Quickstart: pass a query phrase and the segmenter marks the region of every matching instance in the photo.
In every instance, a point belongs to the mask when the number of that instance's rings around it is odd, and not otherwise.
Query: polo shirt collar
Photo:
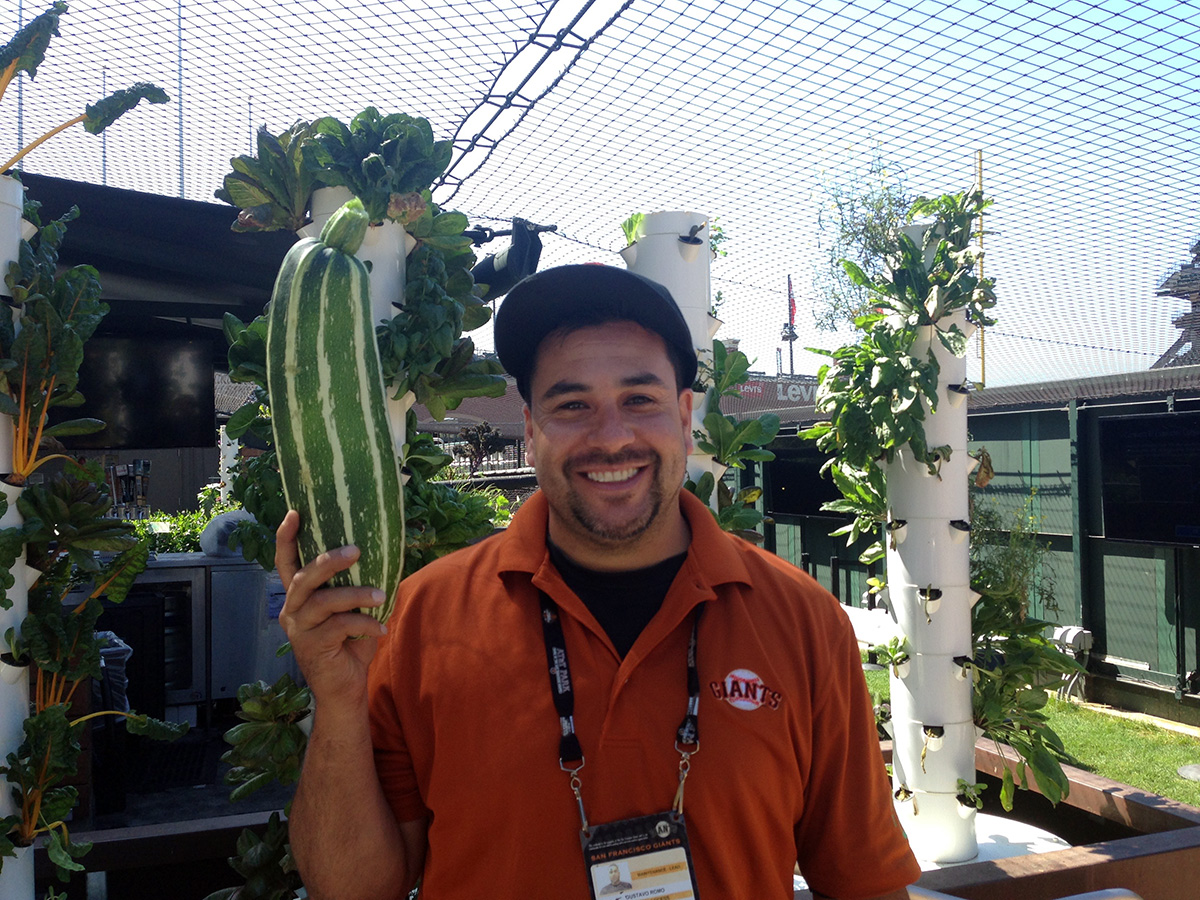
[[[679,574],[710,595],[699,599],[710,599],[713,595],[710,589],[722,584],[737,582],[751,585],[751,576],[734,542],[740,540],[721,530],[708,508],[690,492],[683,490],[680,495],[680,507],[688,523],[692,535],[687,558]],[[550,568],[546,543],[549,504],[540,489],[524,502],[511,521],[499,557],[499,570],[501,574],[508,572],[527,573],[531,578],[545,567]]]

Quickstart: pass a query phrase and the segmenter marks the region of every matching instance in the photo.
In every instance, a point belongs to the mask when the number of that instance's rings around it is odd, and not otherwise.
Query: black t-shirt
[[[647,568],[623,572],[599,572],[579,566],[558,548],[548,542],[550,558],[566,584],[584,603],[602,626],[622,658],[626,655],[644,628],[659,610],[674,579],[686,559],[686,551]]]

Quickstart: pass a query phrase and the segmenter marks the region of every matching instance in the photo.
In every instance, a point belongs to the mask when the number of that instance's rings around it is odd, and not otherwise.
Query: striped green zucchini
[[[274,287],[269,312],[266,344],[268,389],[276,450],[288,506],[300,512],[299,552],[304,563],[322,552],[348,543],[358,546],[361,558],[346,572],[339,573],[333,584],[371,585],[385,591],[384,606],[365,610],[384,622],[392,610],[403,567],[404,539],[403,493],[399,461],[386,418],[385,389],[372,317],[367,267],[354,256],[366,233],[369,218],[356,198],[334,213],[318,239],[301,239],[287,252]]]

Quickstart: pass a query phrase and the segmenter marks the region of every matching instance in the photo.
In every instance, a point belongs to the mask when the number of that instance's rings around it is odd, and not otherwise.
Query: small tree
[[[914,199],[905,188],[903,171],[885,161],[880,146],[876,144],[865,152],[847,153],[839,175],[823,171],[821,178],[821,200],[818,220],[819,234],[829,236],[820,242],[822,253],[814,269],[813,286],[821,296],[814,314],[818,328],[831,331],[869,311],[871,295],[868,289],[849,277],[841,263],[845,258],[854,262],[873,280],[882,274],[885,253],[895,246],[895,229],[911,221],[911,209]]]
[[[480,466],[487,457],[502,451],[508,442],[501,434],[499,430],[490,425],[487,421],[471,426],[463,426],[459,432],[459,438],[463,443],[454,449],[454,457],[465,458],[468,463],[470,476],[474,476]]]

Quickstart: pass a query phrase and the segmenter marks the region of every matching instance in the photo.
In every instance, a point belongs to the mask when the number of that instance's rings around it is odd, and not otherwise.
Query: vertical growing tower
[[[858,342],[829,353],[833,361],[821,370],[817,409],[830,417],[804,434],[833,456],[827,465],[844,497],[826,508],[855,515],[853,523],[836,533],[849,533],[851,543],[885,523],[883,548],[876,544],[862,555],[865,562],[886,555],[889,604],[904,639],[907,661],[892,667],[893,780],[899,814],[918,857],[940,863],[972,859],[978,852],[974,829],[975,806],[959,803],[960,788],[975,781],[971,666],[973,593],[970,586],[968,476],[975,463],[967,454],[966,353],[968,339],[994,302],[991,285],[976,271],[982,254],[971,242],[986,202],[978,189],[914,204],[913,214],[933,221],[898,234],[886,275],[872,280],[854,263],[844,263],[849,276],[870,293],[872,311],[855,320],[862,334]]]

